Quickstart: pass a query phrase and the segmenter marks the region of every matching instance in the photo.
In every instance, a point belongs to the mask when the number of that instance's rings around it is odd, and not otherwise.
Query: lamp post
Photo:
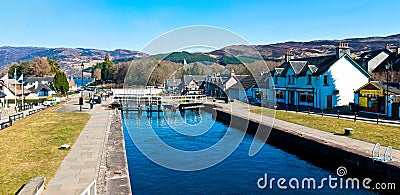
[[[388,86],[389,88],[388,83],[389,70],[391,66],[389,63],[386,66],[385,64],[386,74],[386,82],[387,80],[386,85],[386,116],[389,117],[389,109],[388,111],[389,105],[388,105],[389,103],[389,97]]]
[[[83,73],[84,65],[82,62],[81,67],[81,88],[82,86],[80,101],[80,111],[82,111],[83,99]]]

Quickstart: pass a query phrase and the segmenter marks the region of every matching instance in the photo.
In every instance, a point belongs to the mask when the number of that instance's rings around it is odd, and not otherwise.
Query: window
[[[294,84],[294,75],[288,75],[288,84]]]
[[[281,92],[276,92],[276,99],[285,99],[285,96],[283,91],[279,91]]]
[[[329,85],[328,80],[328,76],[326,75],[324,75],[324,85]]]
[[[310,85],[312,84],[312,77],[310,73],[308,76],[307,74],[307,84]]]
[[[309,94],[303,93],[304,94],[299,94],[299,101],[302,102],[313,103],[314,101],[314,96],[313,94]]]

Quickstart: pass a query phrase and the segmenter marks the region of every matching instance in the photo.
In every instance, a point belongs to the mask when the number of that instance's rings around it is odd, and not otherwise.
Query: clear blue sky
[[[75,47],[95,48],[112,50],[118,48],[140,50],[145,44],[161,34],[176,28],[192,25],[210,25],[225,28],[237,33],[247,39],[253,44],[265,44],[289,41],[303,41],[319,39],[340,39],[353,37],[380,36],[400,33],[399,11],[400,1],[356,0],[339,0],[331,1],[317,0],[313,1],[301,0],[274,1],[262,0],[220,0],[187,1],[162,0],[158,1],[98,0],[1,0],[0,5],[0,46],[8,45],[15,46]]]

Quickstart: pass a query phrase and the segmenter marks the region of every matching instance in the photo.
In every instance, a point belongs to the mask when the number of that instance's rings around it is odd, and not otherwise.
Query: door
[[[332,109],[332,95],[328,95],[327,98],[327,109]]]
[[[392,117],[395,118],[399,118],[399,103],[392,103]]]
[[[289,91],[289,104],[294,104],[294,91]]]

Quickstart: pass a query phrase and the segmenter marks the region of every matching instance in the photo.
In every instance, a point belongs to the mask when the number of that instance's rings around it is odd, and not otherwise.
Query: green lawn
[[[35,114],[13,123],[13,126],[0,131],[0,194],[13,194],[24,184],[29,181],[30,178],[38,176],[46,176],[46,184],[53,177],[61,163],[69,151],[65,150],[59,150],[60,145],[65,144],[73,144],[76,140],[89,119],[91,115],[83,113],[58,113],[53,111],[61,106],[56,106]]]
[[[344,128],[349,127],[354,129],[354,133],[348,137],[360,140],[375,144],[375,143],[379,143],[383,146],[391,146],[396,149],[400,149],[400,127],[396,127],[384,125],[379,125],[375,124],[341,119],[311,115],[295,113],[288,112],[282,111],[276,111],[276,118],[282,120],[293,123],[336,134],[343,134]],[[251,112],[271,116],[271,110],[266,108],[262,109],[257,109],[251,110]]]

